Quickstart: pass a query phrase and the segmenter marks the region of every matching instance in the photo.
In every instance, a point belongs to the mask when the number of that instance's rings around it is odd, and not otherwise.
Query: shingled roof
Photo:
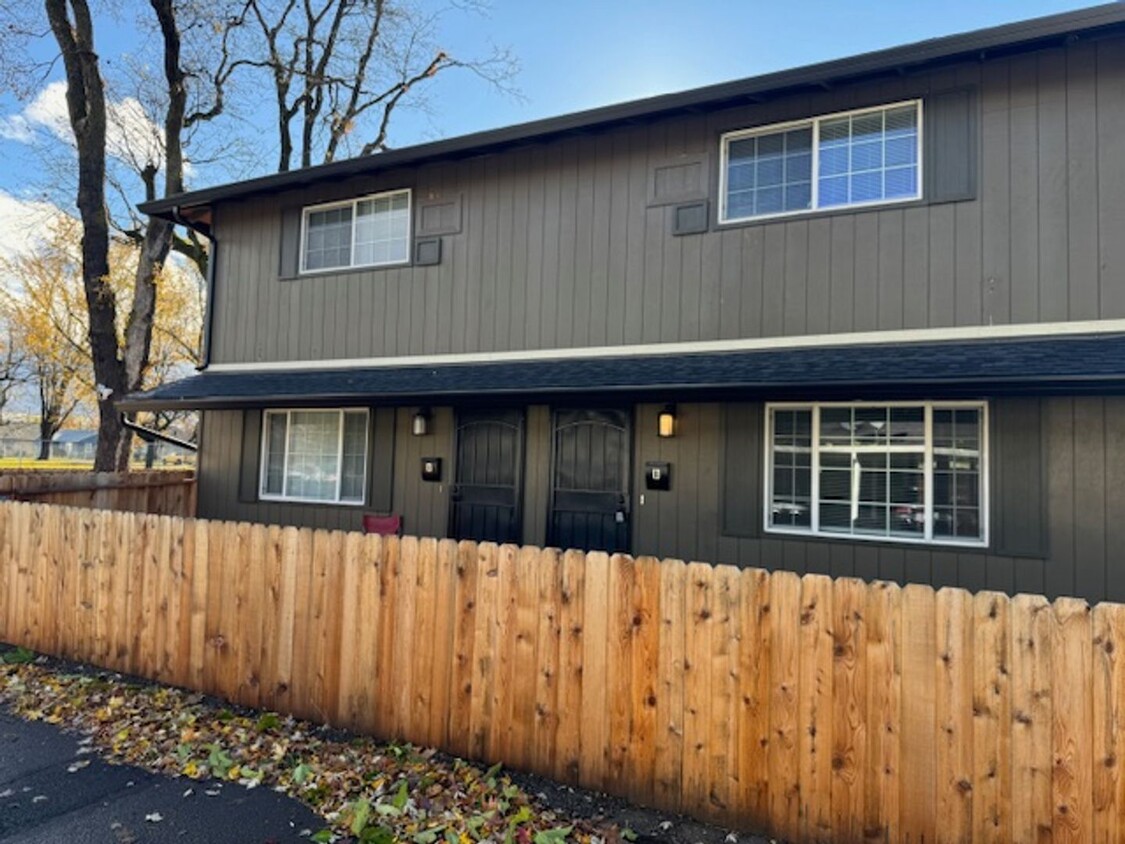
[[[687,400],[714,397],[844,397],[965,396],[1101,392],[1125,387],[1125,335],[1114,334],[933,343],[880,344],[715,353],[398,366],[331,368],[288,371],[272,368],[255,371],[209,371],[129,397],[117,404],[122,410],[185,409],[319,405],[378,401],[384,403],[491,400],[508,396],[523,399],[560,399],[570,395]]]

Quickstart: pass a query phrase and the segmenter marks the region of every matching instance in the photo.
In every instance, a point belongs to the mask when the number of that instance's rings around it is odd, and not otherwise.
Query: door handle
[[[462,496],[462,491],[460,485],[456,484],[452,484],[450,487],[450,499],[454,501],[460,500]]]

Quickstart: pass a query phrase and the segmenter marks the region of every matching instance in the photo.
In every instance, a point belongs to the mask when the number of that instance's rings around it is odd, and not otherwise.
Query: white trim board
[[[1125,319],[1105,320],[894,330],[744,339],[529,350],[335,359],[213,363],[205,371],[221,372],[304,371],[388,367],[436,366],[460,364],[575,360],[755,351],[912,343],[1058,337],[1125,333]]]

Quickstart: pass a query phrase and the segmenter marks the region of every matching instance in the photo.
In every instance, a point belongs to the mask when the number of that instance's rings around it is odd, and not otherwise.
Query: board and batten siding
[[[219,248],[212,358],[215,363],[324,359],[515,350],[1125,317],[1125,97],[1125,42],[1115,37],[1002,58],[718,111],[666,118],[455,161],[445,161],[218,206],[215,217]],[[978,174],[973,200],[824,214],[721,228],[679,237],[670,234],[675,206],[653,200],[654,175],[678,160],[709,174],[710,214],[715,219],[719,137],[724,131],[856,107],[963,90],[972,91]],[[416,228],[422,204],[452,203],[439,264],[281,278],[282,210],[399,187],[413,188]]]
[[[634,554],[824,574],[1004,591],[1125,601],[1125,563],[1118,552],[1125,544],[1125,397],[1002,399],[991,401],[991,548],[986,550],[772,535],[762,531],[762,404],[678,403],[676,438],[656,437],[656,417],[663,405],[643,404],[634,409],[632,500],[632,550]],[[199,477],[200,517],[358,530],[364,508],[239,500],[243,412],[205,411]],[[452,409],[434,408],[432,434],[421,438],[408,435],[412,408],[380,409],[375,414],[393,414],[396,421],[391,510],[403,514],[406,533],[444,537],[448,529],[448,486],[452,481]],[[550,477],[550,408],[535,406],[528,409],[523,522],[526,543],[544,544]],[[671,489],[665,492],[644,490],[644,463],[655,459],[671,463]],[[438,484],[421,482],[419,462],[422,456],[444,456],[444,479]],[[1019,430],[1025,434],[1009,448],[1003,443]]]

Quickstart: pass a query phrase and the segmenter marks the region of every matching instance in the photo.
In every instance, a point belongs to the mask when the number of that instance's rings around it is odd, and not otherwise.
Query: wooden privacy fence
[[[114,473],[44,470],[0,474],[0,498],[58,505],[192,517],[196,511],[196,484],[194,472],[189,470],[160,470]]]
[[[285,528],[9,503],[0,505],[0,640],[383,736],[401,738],[618,794],[643,802],[798,841],[1123,841],[1125,833],[1125,606],[1084,602],[877,583],[622,556]]]

